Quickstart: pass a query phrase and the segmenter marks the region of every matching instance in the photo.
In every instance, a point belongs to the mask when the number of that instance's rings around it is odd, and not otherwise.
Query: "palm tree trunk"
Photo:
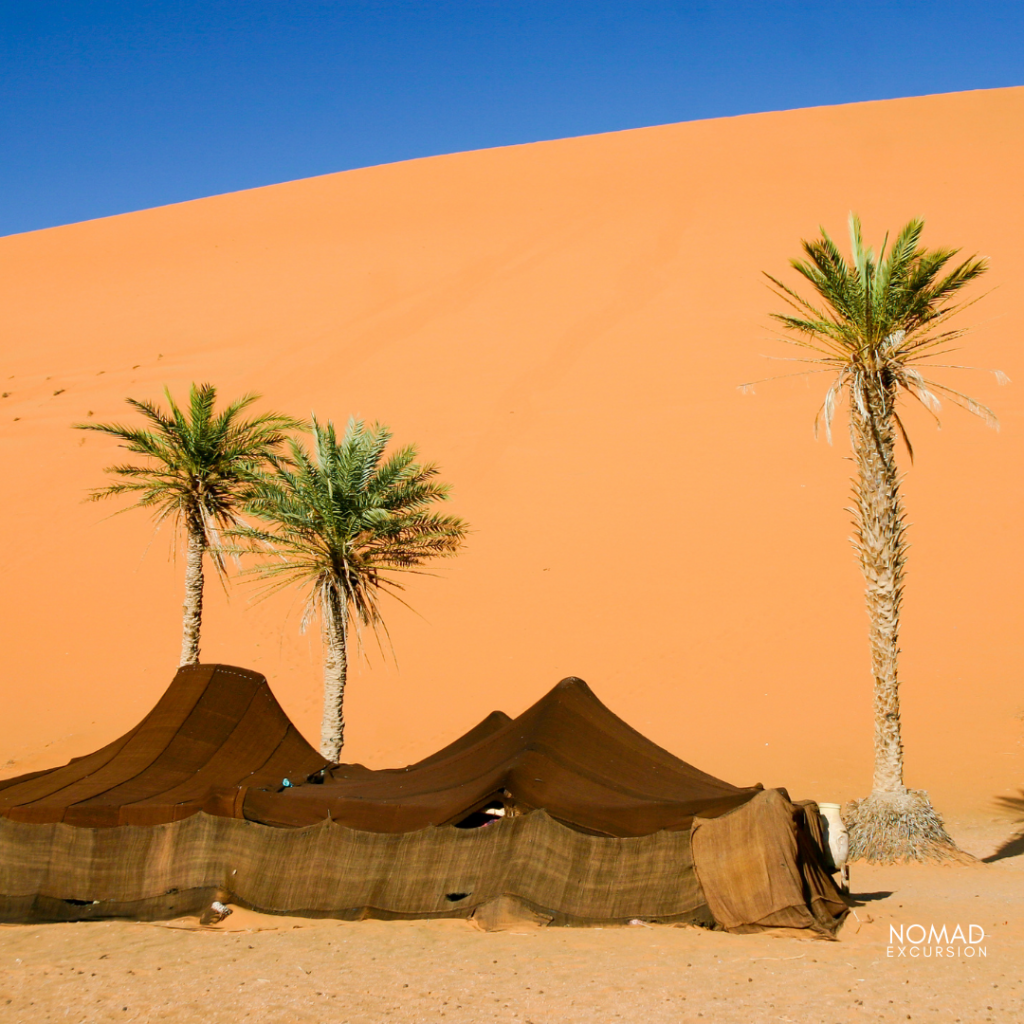
[[[338,763],[344,740],[343,700],[347,676],[346,617],[347,607],[332,588],[323,606],[322,626],[324,646],[324,697],[320,749],[322,756]]]
[[[905,524],[899,488],[900,480],[895,460],[895,438],[892,397],[882,386],[865,396],[868,407],[865,413],[854,405],[852,416],[853,441],[857,468],[854,542],[864,580],[870,640],[872,674],[874,681],[874,769],[873,792],[877,794],[904,794],[898,667],[900,615],[906,555]]]
[[[180,666],[193,665],[199,663],[200,641],[204,583],[203,562],[205,547],[203,533],[187,526],[188,536],[182,640]]]
[[[898,675],[899,629],[907,546],[895,451],[894,393],[881,382],[865,389],[864,408],[852,401],[851,428],[857,471],[855,484],[854,543],[864,578],[874,685],[874,776],[871,796],[847,805],[844,815],[850,835],[850,858],[885,863],[907,859],[919,860],[956,858],[961,856],[924,791],[908,790],[904,784]]]

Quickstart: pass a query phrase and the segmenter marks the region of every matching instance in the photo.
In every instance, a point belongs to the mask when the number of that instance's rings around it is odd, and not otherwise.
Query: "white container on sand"
[[[834,869],[840,873],[842,891],[849,892],[849,868],[848,864],[849,844],[848,832],[841,816],[839,803],[819,802],[818,805],[824,836]]]

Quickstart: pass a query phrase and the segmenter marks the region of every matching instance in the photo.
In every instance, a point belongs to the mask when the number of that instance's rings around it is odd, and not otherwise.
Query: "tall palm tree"
[[[804,361],[833,376],[814,426],[823,420],[829,441],[835,408],[844,395],[848,399],[850,435],[856,469],[854,480],[854,544],[865,582],[874,693],[874,773],[872,795],[847,807],[852,856],[883,862],[951,855],[956,850],[924,791],[908,790],[904,783],[898,674],[899,630],[907,546],[900,473],[895,456],[897,436],[903,439],[912,460],[913,451],[898,410],[899,401],[910,397],[936,415],[942,396],[995,425],[993,411],[971,398],[923,375],[965,330],[948,327],[948,319],[966,304],[957,301],[960,291],[986,271],[985,259],[972,258],[951,266],[958,249],[924,249],[920,243],[924,222],[911,219],[887,251],[887,238],[877,256],[864,246],[859,219],[850,214],[852,262],[848,263],[823,228],[819,239],[802,243],[807,259],[792,259],[790,264],[815,289],[813,302],[771,275],[766,275],[794,312],[773,314],[793,343],[811,351]]]
[[[215,414],[216,388],[211,384],[191,385],[188,408],[181,410],[165,387],[169,412],[150,402],[129,398],[125,401],[149,422],[145,427],[100,423],[75,423],[77,429],[99,431],[115,438],[130,452],[144,457],[145,462],[115,465],[105,469],[120,481],[91,491],[90,501],[129,494],[138,498],[130,507],[152,508],[158,525],[168,519],[184,530],[187,549],[184,610],[180,665],[199,662],[204,581],[203,558],[208,554],[223,580],[226,570],[220,532],[242,523],[238,515],[258,481],[276,464],[288,430],[303,428],[303,422],[271,411],[246,420],[240,414],[260,397],[247,394]]]
[[[319,613],[324,646],[324,699],[320,747],[322,755],[337,762],[344,740],[343,706],[351,626],[369,625],[376,633],[384,626],[377,600],[384,589],[404,589],[388,572],[421,572],[420,567],[432,557],[454,555],[469,529],[462,519],[429,511],[431,504],[448,498],[449,486],[437,481],[438,468],[432,464],[417,464],[415,446],[406,446],[384,460],[392,432],[380,423],[368,428],[360,420],[350,420],[340,442],[332,422],[322,425],[312,418],[312,453],[292,439],[288,463],[279,463],[271,477],[259,485],[247,509],[266,523],[266,528],[246,527],[233,529],[232,535],[248,543],[248,550],[264,551],[270,557],[250,570],[264,578],[271,589],[298,584],[309,592],[302,628]]]

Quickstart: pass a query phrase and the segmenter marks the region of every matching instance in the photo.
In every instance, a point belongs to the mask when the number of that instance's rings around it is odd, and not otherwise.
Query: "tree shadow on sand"
[[[855,906],[862,906],[868,903],[885,899],[893,895],[893,891],[876,891],[874,892],[851,892],[849,895]]]
[[[991,855],[983,859],[986,864],[1003,859],[1024,855],[1024,828],[1021,829],[1007,840]],[[1018,813],[1018,822],[1024,825],[1024,789],[1022,789],[1020,795],[1016,797],[997,797],[997,803],[1004,809]]]

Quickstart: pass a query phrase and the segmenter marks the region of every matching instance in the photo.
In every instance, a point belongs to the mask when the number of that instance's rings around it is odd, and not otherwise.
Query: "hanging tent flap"
[[[766,790],[740,807],[712,819],[696,818],[691,829],[692,853],[695,869],[715,920],[727,930],[737,932],[752,931],[776,927],[810,929],[832,937],[848,914],[848,905],[821,861],[820,853],[806,821],[804,807],[793,804],[781,789]]]

